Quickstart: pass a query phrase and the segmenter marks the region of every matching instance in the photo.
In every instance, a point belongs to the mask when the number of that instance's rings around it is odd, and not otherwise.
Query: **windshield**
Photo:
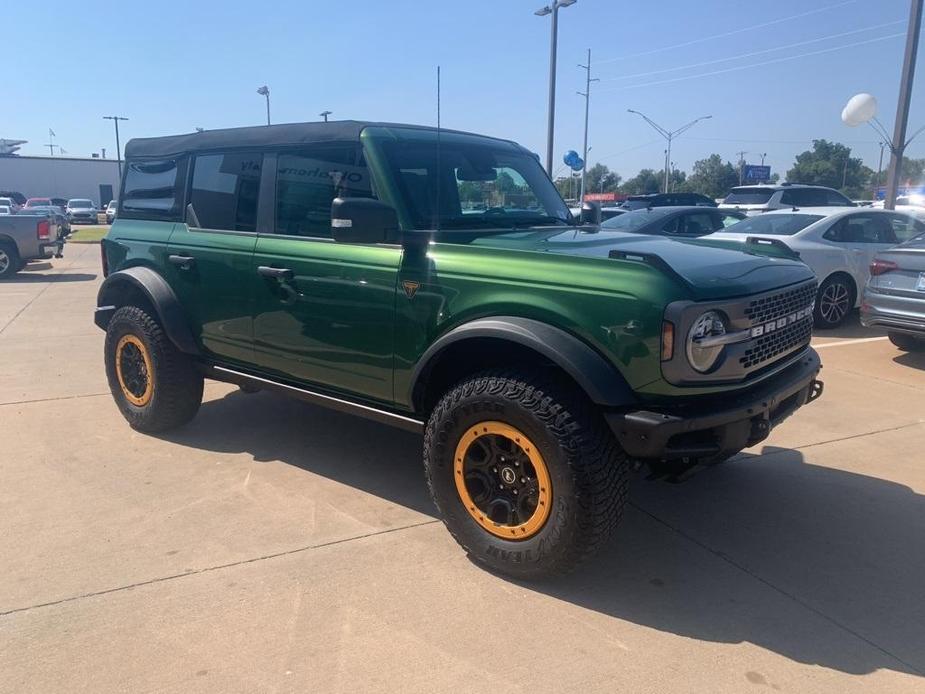
[[[68,202],[68,206],[72,208],[91,208],[93,203],[89,200],[81,200],[75,199]]]
[[[820,215],[802,214],[766,214],[761,216],[751,217],[723,229],[723,233],[734,233],[764,235],[793,235],[815,222],[824,218]]]
[[[45,198],[36,198],[26,202],[26,207],[32,207],[46,205],[50,205],[50,200]]]
[[[602,223],[601,227],[613,230],[630,232],[635,231],[655,220],[660,218],[668,214],[672,211],[668,208],[655,208],[647,210],[641,210],[629,212],[610,219]]]
[[[773,188],[761,188],[757,189],[751,188],[733,188],[724,201],[725,204],[764,204],[768,202],[775,191]]]
[[[434,142],[408,141],[383,141],[382,146],[391,179],[395,182],[415,229],[507,229],[540,225],[553,225],[573,223],[568,209],[535,157],[500,141],[496,146],[489,142],[462,141],[458,138],[448,139],[440,145],[439,157]]]

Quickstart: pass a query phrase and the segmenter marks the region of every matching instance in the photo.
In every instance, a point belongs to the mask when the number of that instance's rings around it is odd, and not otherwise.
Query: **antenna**
[[[436,151],[436,205],[434,213],[434,227],[436,231],[440,232],[441,194],[441,180],[442,176],[441,165],[441,68],[439,64],[436,71],[437,83],[437,129],[436,136],[437,140]]]

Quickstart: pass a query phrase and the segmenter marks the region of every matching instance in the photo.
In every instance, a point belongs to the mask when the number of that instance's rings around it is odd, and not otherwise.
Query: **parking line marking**
[[[812,345],[814,349],[817,349],[836,346],[845,346],[864,343],[886,340],[890,339],[886,336],[879,337],[863,338],[838,342],[833,342],[816,345]]]

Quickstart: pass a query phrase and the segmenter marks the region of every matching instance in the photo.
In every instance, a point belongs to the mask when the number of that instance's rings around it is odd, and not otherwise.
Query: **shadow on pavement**
[[[749,642],[796,661],[860,675],[883,668],[922,676],[925,663],[925,499],[906,486],[878,478],[806,463],[799,451],[766,447],[762,455],[744,455],[732,462],[705,470],[681,485],[636,479],[624,523],[612,544],[573,575],[560,580],[520,585],[599,613],[691,639],[730,644]],[[165,438],[180,444],[226,453],[248,452],[258,461],[279,460],[433,516],[421,468],[421,437],[266,393],[251,395],[236,392],[204,404],[196,420]]]
[[[925,352],[903,352],[892,358],[894,362],[903,366],[916,368],[921,370],[925,370]]]
[[[55,282],[75,282],[92,281],[97,278],[97,274],[85,273],[42,273],[37,270],[52,270],[51,266],[44,268],[37,268],[29,267],[3,281],[6,283],[32,283]]]
[[[830,338],[839,338],[850,339],[876,337],[886,335],[886,331],[878,328],[869,328],[863,327],[860,323],[860,316],[858,310],[853,310],[842,325],[837,328],[831,329],[826,329],[814,328],[813,335],[814,339],[824,340]]]

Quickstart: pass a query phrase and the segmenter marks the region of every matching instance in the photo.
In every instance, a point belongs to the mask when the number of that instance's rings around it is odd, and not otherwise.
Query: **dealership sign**
[[[771,167],[762,165],[749,165],[745,164],[743,168],[743,180],[747,183],[760,183],[769,181],[771,177]]]
[[[626,196],[619,196],[614,192],[606,192],[602,193],[586,193],[584,196],[584,201],[589,202],[593,201],[600,202],[614,202],[625,197]]]

